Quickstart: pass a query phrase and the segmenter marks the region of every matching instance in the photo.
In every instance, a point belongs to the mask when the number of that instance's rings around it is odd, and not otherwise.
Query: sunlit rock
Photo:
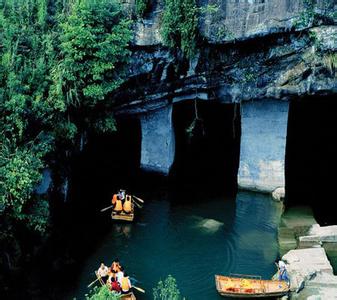
[[[272,196],[274,200],[281,201],[284,199],[285,195],[285,188],[283,187],[279,187],[277,188],[272,192]]]

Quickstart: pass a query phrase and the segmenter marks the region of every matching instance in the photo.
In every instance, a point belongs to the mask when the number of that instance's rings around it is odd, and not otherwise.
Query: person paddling
[[[105,263],[101,263],[100,267],[97,271],[97,275],[101,278],[102,278],[102,279],[104,283],[106,282],[108,277],[109,269],[108,267],[103,264]]]

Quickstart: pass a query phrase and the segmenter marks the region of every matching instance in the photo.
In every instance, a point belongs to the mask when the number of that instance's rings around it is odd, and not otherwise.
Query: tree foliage
[[[49,207],[47,199],[35,195],[34,191],[41,179],[41,170],[48,165],[48,159],[53,153],[71,151],[75,140],[85,130],[95,130],[104,131],[115,130],[115,124],[111,113],[105,108],[109,106],[109,94],[119,87],[124,77],[123,69],[128,59],[128,43],[131,38],[130,22],[125,16],[119,4],[113,0],[59,0],[55,1],[41,0],[0,0],[0,218],[6,219],[7,229],[11,231],[16,223],[40,232],[44,232],[48,223]]]
[[[168,276],[164,281],[160,280],[158,283],[157,288],[156,286],[153,290],[153,299],[156,300],[178,300],[182,299],[174,277],[170,275],[168,275]]]
[[[174,49],[181,49],[185,56],[189,58],[193,57],[195,55],[198,36],[197,31],[199,9],[197,8],[195,0],[166,0],[162,20],[161,29],[161,33],[163,40],[164,44]]]
[[[100,287],[95,287],[88,296],[87,294],[86,296],[86,300],[116,300],[120,299],[120,296],[117,294],[110,291],[107,286],[104,286]]]

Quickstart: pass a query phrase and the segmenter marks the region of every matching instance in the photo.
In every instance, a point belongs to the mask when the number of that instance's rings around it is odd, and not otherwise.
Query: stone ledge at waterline
[[[306,299],[317,300],[319,299],[324,300],[337,299],[337,276],[333,276],[333,269],[327,257],[324,249],[320,247],[315,248],[301,249],[291,250],[281,258],[286,262],[291,282],[291,293],[290,295],[291,299],[302,300]]]
[[[337,243],[337,225],[329,226],[321,226],[318,224],[313,224],[310,229],[308,233],[308,235],[299,237],[299,239],[300,245],[307,242],[314,242],[323,243],[321,242],[330,243]]]

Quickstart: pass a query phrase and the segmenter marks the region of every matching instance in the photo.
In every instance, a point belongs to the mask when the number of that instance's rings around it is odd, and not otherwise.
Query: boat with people
[[[125,190],[120,189],[119,192],[114,194],[111,201],[111,205],[108,207],[101,209],[101,213],[107,210],[112,208],[111,216],[112,220],[132,222],[134,220],[135,214],[135,207],[142,208],[145,201],[140,198],[133,195],[126,194]]]
[[[102,261],[97,271],[95,271],[96,279],[89,284],[88,287],[89,288],[96,283],[99,282],[102,287],[105,286],[113,293],[117,294],[120,299],[129,300],[137,300],[132,290],[136,290],[145,294],[145,290],[132,284],[130,278],[125,271],[125,269],[121,265],[118,259],[116,259],[112,262],[111,267],[106,266]]]
[[[132,212],[128,213],[123,212],[125,211],[117,212],[113,210],[112,209],[111,216],[112,220],[128,221],[131,222],[134,220],[134,203],[132,203],[131,206],[131,211]]]
[[[273,297],[277,297],[286,295],[289,291],[289,287],[287,281],[271,280],[262,280],[260,276],[243,275],[237,274],[233,274],[231,277],[219,275],[215,275],[216,288],[220,295],[225,297],[240,298],[254,298]]]

